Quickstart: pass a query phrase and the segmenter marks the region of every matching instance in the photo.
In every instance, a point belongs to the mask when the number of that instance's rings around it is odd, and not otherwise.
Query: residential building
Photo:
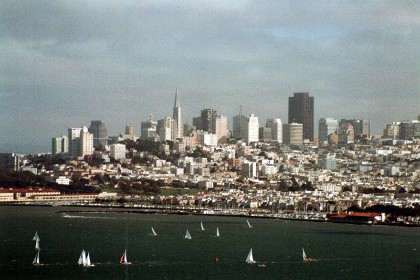
[[[119,160],[127,158],[126,157],[126,146],[123,144],[114,144],[110,146],[110,157],[116,159],[114,160]]]
[[[244,139],[248,144],[252,142],[258,142],[259,130],[259,124],[258,117],[253,114],[252,113],[249,117],[242,115],[235,116],[233,119],[233,137],[237,139]]]
[[[68,131],[68,151],[70,156],[75,157],[79,156],[80,139],[80,135],[83,128],[69,128]]]
[[[52,139],[52,156],[60,155],[64,155],[68,154],[68,149],[69,145],[68,141],[68,137],[63,135],[64,136],[53,138]]]

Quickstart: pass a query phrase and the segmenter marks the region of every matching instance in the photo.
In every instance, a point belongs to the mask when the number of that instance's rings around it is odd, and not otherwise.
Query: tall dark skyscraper
[[[89,132],[93,134],[93,146],[96,147],[102,146],[103,147],[108,144],[107,143],[108,137],[108,132],[104,122],[103,122],[99,120],[92,120],[89,128]]]
[[[313,142],[314,136],[314,97],[310,97],[308,92],[300,92],[296,93],[295,92],[293,97],[289,97],[288,120],[289,124],[294,122],[299,123],[303,125],[303,139],[307,139]]]

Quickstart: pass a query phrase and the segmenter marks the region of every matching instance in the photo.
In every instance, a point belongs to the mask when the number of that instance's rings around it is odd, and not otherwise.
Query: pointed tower
[[[176,88],[175,98],[173,110],[173,119],[175,120],[176,128],[175,138],[183,137],[183,131],[182,120],[180,103],[179,102],[178,89]]]

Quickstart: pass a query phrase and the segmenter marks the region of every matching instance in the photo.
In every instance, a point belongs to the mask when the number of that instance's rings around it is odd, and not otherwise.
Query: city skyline
[[[295,92],[307,92],[315,98],[314,130],[316,135],[319,118],[351,119],[356,118],[371,120],[372,134],[380,134],[388,122],[417,119],[420,102],[418,72],[420,59],[417,51],[419,26],[418,5],[415,1],[379,3],[375,2],[351,3],[333,2],[321,4],[303,1],[254,3],[250,2],[220,2],[194,1],[189,2],[153,1],[143,3],[111,1],[106,3],[94,2],[10,1],[2,5],[0,23],[4,28],[0,31],[3,62],[0,67],[3,74],[0,84],[0,152],[49,152],[52,138],[66,133],[67,128],[88,125],[91,120],[104,120],[110,135],[122,133],[127,124],[133,125],[136,136],[140,134],[140,124],[151,114],[157,119],[172,115],[172,106],[175,87],[179,89],[183,123],[192,124],[192,118],[205,108],[213,108],[219,113],[227,116],[230,130],[233,116],[237,115],[241,104],[245,115],[255,114],[263,124],[267,119],[278,118],[287,123],[287,98]]]

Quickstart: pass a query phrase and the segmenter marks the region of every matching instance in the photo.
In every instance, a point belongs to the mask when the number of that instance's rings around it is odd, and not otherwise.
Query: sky
[[[152,114],[154,120],[171,116],[175,92],[178,88],[184,123],[192,124],[192,118],[199,115],[202,109],[211,108],[226,116],[231,127],[233,116],[239,114],[240,106],[244,115],[256,114],[262,127],[267,118],[281,118],[284,123],[288,121],[288,98],[295,92],[308,92],[315,100],[315,124],[322,117],[371,119],[372,134],[380,134],[387,123],[415,119],[420,113],[419,45],[420,15],[418,1],[277,1],[201,1],[197,0],[185,1],[156,0],[72,1],[2,0],[0,6],[0,152],[33,153],[51,152],[51,138],[66,135],[69,127],[89,126],[91,120],[103,120],[111,136],[123,133],[127,124],[132,125],[136,135],[140,135],[140,124]]]

